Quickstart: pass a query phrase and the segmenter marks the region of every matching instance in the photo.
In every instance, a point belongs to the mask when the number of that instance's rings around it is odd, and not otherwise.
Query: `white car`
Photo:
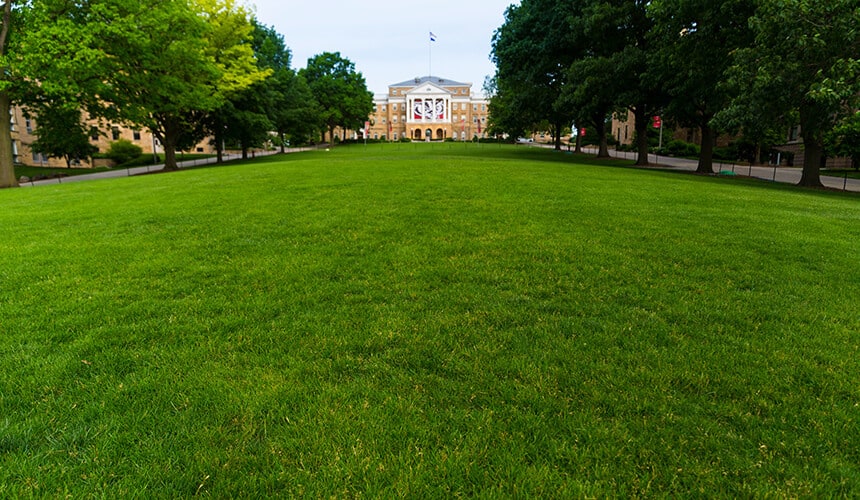
[[[521,137],[517,139],[517,143],[525,144],[532,143],[535,141],[531,138],[525,138]]]

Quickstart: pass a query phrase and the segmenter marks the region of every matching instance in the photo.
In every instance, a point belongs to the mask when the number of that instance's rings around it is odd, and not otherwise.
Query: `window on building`
[[[384,112],[387,111],[387,105],[383,105],[382,107],[382,111]]]
[[[392,105],[392,109],[393,111],[397,111],[398,110],[398,106],[396,103]]]
[[[393,123],[397,123],[398,121],[398,117],[396,116],[394,116],[392,117]]]
[[[31,119],[27,118],[25,120],[25,125],[26,131],[28,134],[32,134],[33,133],[33,129]]]
[[[791,142],[798,141],[800,132],[800,126],[793,126],[789,131],[788,141]]]
[[[477,111],[477,104],[473,104],[473,111]]]
[[[134,132],[133,130],[133,138],[136,142],[137,141],[141,140],[141,133],[139,130],[135,130]]]
[[[90,136],[91,141],[96,141],[99,139],[99,135],[97,130],[93,129]]]
[[[120,131],[118,127],[112,127],[111,130],[112,139],[115,141],[119,139],[120,137]]]

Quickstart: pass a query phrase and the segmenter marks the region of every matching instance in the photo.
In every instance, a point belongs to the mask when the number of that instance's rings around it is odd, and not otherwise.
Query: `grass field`
[[[299,496],[443,497],[692,496],[854,497],[860,495],[860,197],[764,183],[631,169],[547,151],[494,146],[393,145],[341,148],[192,171],[0,192],[0,492],[0,496]]]

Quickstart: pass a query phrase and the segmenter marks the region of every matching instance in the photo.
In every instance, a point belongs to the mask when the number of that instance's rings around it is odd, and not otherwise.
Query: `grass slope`
[[[856,302],[860,292],[860,204],[856,197],[749,182],[615,168],[556,153],[491,146],[396,145],[346,148],[260,160],[243,165],[0,193],[0,495],[214,496],[549,496],[689,494],[748,496],[854,496],[860,494],[860,322]]]

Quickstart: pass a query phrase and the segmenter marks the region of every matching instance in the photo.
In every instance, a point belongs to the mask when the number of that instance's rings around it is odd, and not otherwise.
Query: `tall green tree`
[[[310,58],[306,67],[298,72],[306,81],[315,99],[320,105],[320,122],[324,124],[329,134],[329,139],[333,141],[335,128],[360,129],[373,110],[373,95],[368,89],[363,75],[355,70],[354,64],[338,52],[332,53],[326,52]]]
[[[730,82],[736,90],[731,106],[724,112],[736,122],[758,120],[781,124],[786,128],[799,122],[804,147],[803,170],[800,186],[821,186],[820,170],[827,133],[847,118],[853,116],[860,103],[860,10],[856,0],[758,0],[758,8],[748,24],[756,40],[751,47],[737,51],[734,64],[730,71]]]
[[[699,128],[701,137],[700,152],[697,173],[713,173],[713,152],[717,133],[713,121],[716,114],[727,106],[732,96],[730,89],[724,84],[725,74],[732,63],[732,54],[739,49],[749,47],[753,41],[747,20],[754,14],[755,0],[727,0],[719,2],[708,0],[653,0],[648,9],[655,25],[650,32],[650,42],[654,48],[650,55],[650,71],[654,80],[666,90],[669,97],[663,115],[682,126]]]
[[[257,67],[269,75],[266,79],[257,82],[241,90],[227,94],[225,101],[218,109],[212,112],[207,122],[212,132],[220,162],[222,145],[228,143],[241,149],[243,158],[247,158],[250,148],[262,146],[270,137],[270,133],[274,128],[272,117],[276,106],[277,92],[273,76],[277,72],[290,67],[290,54],[283,41],[283,37],[272,28],[259,23],[256,19],[252,19],[250,41]]]
[[[570,27],[576,38],[578,47],[577,56],[569,67],[567,77],[570,83],[564,94],[565,102],[576,114],[576,121],[580,128],[587,126],[596,132],[598,140],[598,157],[608,157],[607,122],[613,113],[625,108],[627,104],[618,104],[618,94],[622,90],[618,85],[625,80],[619,77],[613,56],[624,48],[624,39],[613,35],[614,25],[601,16],[601,4],[584,1],[579,2],[578,9],[569,16]],[[577,149],[581,141],[581,136],[577,136]]]
[[[71,108],[84,106],[83,95],[97,95],[97,90],[102,84],[102,63],[104,54],[86,43],[92,36],[92,31],[85,27],[84,17],[92,8],[86,3],[75,3],[62,0],[4,0],[2,4],[2,25],[0,31],[0,114],[8,117],[12,104],[31,105],[35,103],[58,102]],[[12,187],[18,185],[14,178],[13,151],[10,137],[11,131],[8,120],[0,120],[0,187]]]
[[[311,136],[321,126],[320,117],[321,111],[319,105],[313,95],[309,86],[303,76],[291,69],[282,69],[275,72],[272,78],[275,94],[275,100],[270,116],[275,130],[279,138],[282,153],[287,142],[300,143],[307,141]]]
[[[223,103],[227,94],[241,90],[264,78],[267,74],[257,69],[250,44],[251,25],[248,11],[231,0],[144,0],[93,0],[93,5],[87,18],[90,30],[98,29],[99,37],[92,37],[91,43],[104,53],[103,72],[103,86],[93,103],[98,113],[112,119],[148,127],[164,146],[166,169],[176,169],[176,152],[183,139],[200,129],[200,121],[211,111]]]
[[[491,113],[494,127],[516,134],[527,129],[532,129],[544,120],[550,123],[556,149],[561,149],[561,133],[577,114],[562,98],[567,81],[567,69],[577,55],[576,46],[568,21],[573,12],[573,3],[548,0],[523,0],[520,5],[511,5],[506,11],[504,24],[494,32],[491,57],[496,66],[496,73],[493,79],[494,94],[491,98]]]
[[[608,45],[598,52],[606,59],[603,67],[609,71],[604,78],[604,84],[614,92],[617,106],[627,107],[634,115],[637,156],[636,165],[649,165],[648,129],[651,117],[659,112],[666,103],[666,95],[660,81],[653,76],[650,64],[655,47],[648,35],[655,25],[647,10],[651,0],[591,0],[585,10],[588,38],[594,43]]]

